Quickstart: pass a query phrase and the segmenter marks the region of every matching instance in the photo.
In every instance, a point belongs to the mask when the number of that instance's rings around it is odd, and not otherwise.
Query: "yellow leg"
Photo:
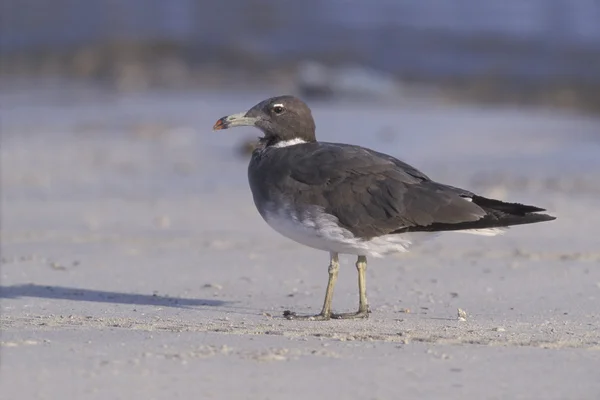
[[[328,270],[329,276],[325,297],[322,310],[318,315],[312,315],[300,316],[288,310],[284,312],[284,316],[288,319],[301,320],[328,320],[332,317],[331,308],[335,283],[336,283],[339,269],[339,260],[338,253],[330,252],[330,262]]]
[[[354,313],[332,314],[330,318],[339,319],[351,319],[368,318],[369,311],[366,293],[366,273],[367,263],[366,256],[358,256],[356,264],[358,275],[359,301],[359,306],[358,311]]]

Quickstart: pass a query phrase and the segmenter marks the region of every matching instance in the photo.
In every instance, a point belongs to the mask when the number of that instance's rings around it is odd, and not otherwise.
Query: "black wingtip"
[[[521,204],[522,203],[510,203],[484,197],[476,195],[472,196],[472,201],[476,204],[485,209],[487,208],[503,212],[508,214],[524,216],[533,213],[543,212],[547,210],[546,209],[534,206]]]
[[[552,221],[558,219],[554,216],[553,216],[546,214],[542,214],[532,213],[525,216],[523,224]]]

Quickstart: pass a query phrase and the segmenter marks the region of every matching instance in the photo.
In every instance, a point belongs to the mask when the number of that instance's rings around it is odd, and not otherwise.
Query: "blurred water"
[[[367,3],[356,0],[308,0],[301,3],[288,0],[225,0],[218,2],[199,0],[132,0],[125,2],[53,0],[42,2],[35,0],[2,0],[2,13],[11,18],[3,18],[0,44],[5,50],[41,46],[64,46],[116,39],[153,38],[221,44],[241,33],[250,35],[249,41],[264,39],[281,46],[286,31],[297,36],[298,42],[288,44],[288,48],[318,47],[318,43],[306,43],[315,37],[311,32],[327,29],[331,32],[358,31],[364,34],[376,34],[379,29],[399,27],[446,32],[457,35],[495,35],[522,40],[540,40],[554,45],[575,44],[581,46],[600,46],[600,3],[596,0],[509,0],[501,2],[483,2],[476,0],[430,0],[417,2],[410,0],[374,0]],[[272,38],[263,33],[278,34]]]
[[[125,2],[56,0],[41,2],[34,0],[3,0],[1,4],[3,17],[0,27],[0,48],[5,55],[33,52],[62,52],[102,44],[139,41],[181,47],[194,54],[194,59],[210,62],[238,53],[269,57],[274,60],[287,60],[306,57],[333,58],[364,63],[389,71],[412,71],[422,74],[449,75],[499,72],[523,77],[541,77],[566,75],[595,80],[600,78],[599,63],[581,60],[580,52],[600,52],[600,0],[509,0],[501,2],[483,2],[476,0],[443,1],[377,0],[366,2],[355,0],[308,0],[301,2],[286,0],[232,0],[214,1],[192,0],[130,0]]]

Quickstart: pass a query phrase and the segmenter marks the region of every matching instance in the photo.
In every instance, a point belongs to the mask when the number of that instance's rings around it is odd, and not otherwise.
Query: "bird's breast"
[[[265,218],[267,205],[272,204],[280,204],[284,202],[286,190],[286,177],[287,175],[285,165],[277,162],[267,155],[266,156],[264,151],[254,151],[248,167],[248,180],[255,204],[260,214]]]

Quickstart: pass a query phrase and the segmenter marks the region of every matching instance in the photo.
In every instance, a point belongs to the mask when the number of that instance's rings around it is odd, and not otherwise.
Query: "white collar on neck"
[[[271,147],[280,148],[296,145],[299,144],[306,143],[306,141],[302,139],[298,138],[294,138],[294,139],[283,141],[278,142]]]

